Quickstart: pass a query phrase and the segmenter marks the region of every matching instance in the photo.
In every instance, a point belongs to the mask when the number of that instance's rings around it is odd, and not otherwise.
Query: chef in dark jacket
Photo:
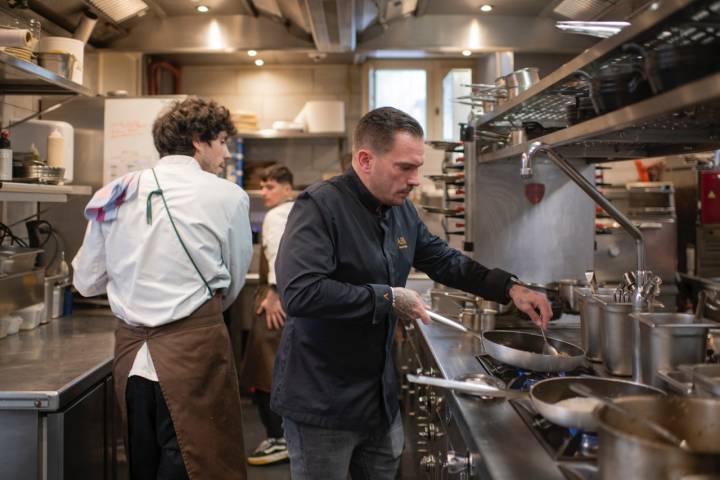
[[[298,197],[289,217],[276,262],[277,285],[288,316],[274,368],[271,406],[283,419],[293,479],[345,480],[349,471],[353,479],[395,479],[404,440],[391,348],[397,321],[429,320],[419,294],[404,287],[412,266],[428,274],[434,281],[505,304],[511,300],[537,324],[545,327],[552,313],[546,296],[516,284],[513,275],[497,268],[489,269],[470,259],[427,230],[407,196],[419,183],[419,171],[424,159],[423,129],[414,118],[395,108],[385,107],[368,112],[359,122],[354,132],[352,166],[343,175],[313,185]]]

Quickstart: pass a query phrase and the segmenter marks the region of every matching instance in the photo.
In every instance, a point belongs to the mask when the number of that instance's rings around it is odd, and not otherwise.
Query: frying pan
[[[578,395],[568,388],[573,384],[580,384],[603,396],[611,398],[633,395],[666,395],[663,391],[657,388],[625,380],[594,377],[556,377],[539,381],[531,387],[530,394],[535,409],[545,418],[555,424],[569,428],[579,428],[589,431],[596,431],[598,427],[598,422],[593,409],[574,408],[567,403],[557,403],[570,398],[578,398]]]
[[[481,335],[470,330],[465,326],[427,309],[427,314],[434,320],[445,325],[481,338],[486,352],[496,360],[518,368],[540,372],[552,372],[571,371],[581,366],[584,362],[585,351],[576,345],[556,339],[548,337],[548,342],[557,350],[560,355],[543,354],[545,341],[542,335],[522,332],[499,330],[486,331]]]
[[[485,350],[490,356],[499,361],[515,367],[540,372],[556,372],[571,371],[583,365],[585,353],[583,349],[571,343],[548,337],[548,342],[554,346],[560,354],[559,356],[543,354],[544,338],[540,335],[531,333],[505,330],[492,330],[483,333],[483,343]]]
[[[664,395],[663,391],[656,388],[624,380],[593,377],[558,377],[542,380],[533,385],[529,392],[499,388],[489,383],[470,382],[423,376],[409,374],[407,378],[411,383],[415,383],[454,390],[459,392],[486,398],[508,398],[529,397],[538,413],[551,422],[566,428],[580,428],[587,431],[597,431],[598,421],[594,415],[594,408],[588,408],[584,405],[574,405],[568,402],[560,403],[564,400],[578,397],[569,387],[573,384],[580,384],[602,393],[605,397],[615,398],[631,395]]]

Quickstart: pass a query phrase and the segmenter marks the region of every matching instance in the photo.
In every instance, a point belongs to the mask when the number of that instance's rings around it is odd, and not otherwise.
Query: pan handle
[[[434,320],[440,323],[455,329],[466,333],[469,331],[468,328],[461,324],[429,310],[426,310],[428,315]]]
[[[451,389],[459,392],[485,396],[503,398],[523,396],[527,395],[523,392],[499,389],[495,387],[478,383],[473,383],[419,375],[408,374],[407,378],[409,382],[414,383],[442,388],[447,389]]]

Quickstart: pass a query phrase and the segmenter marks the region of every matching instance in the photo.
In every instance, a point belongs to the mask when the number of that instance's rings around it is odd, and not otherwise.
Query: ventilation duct
[[[143,0],[87,0],[89,4],[94,7],[114,22],[118,24],[148,9],[148,5]]]
[[[572,20],[577,20],[586,21],[593,20],[597,18],[610,8],[616,4],[618,0],[564,0],[554,8],[554,12],[559,15]]]

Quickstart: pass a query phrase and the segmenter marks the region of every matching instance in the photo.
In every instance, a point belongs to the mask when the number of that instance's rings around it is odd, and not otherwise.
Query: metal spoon
[[[557,349],[548,342],[545,331],[542,327],[539,327],[541,331],[544,341],[543,352],[541,353],[546,354],[548,354],[554,356],[558,356],[560,355]]]
[[[651,420],[638,416],[615,403],[610,399],[596,393],[586,386],[577,383],[573,383],[568,386],[570,390],[584,397],[595,399],[605,405],[609,408],[627,417],[629,417],[648,428],[652,430],[668,442],[684,450],[689,451],[691,450],[686,440],[681,439],[664,427]]]

